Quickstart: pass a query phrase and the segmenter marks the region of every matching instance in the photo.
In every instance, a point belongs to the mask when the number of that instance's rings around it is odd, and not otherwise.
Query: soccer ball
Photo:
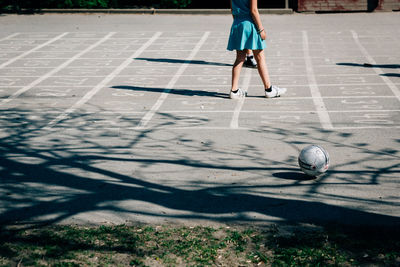
[[[316,177],[321,175],[327,171],[329,167],[329,156],[326,150],[319,146],[315,145],[311,145],[302,149],[299,155],[298,160],[299,165],[301,170],[306,174],[310,176]]]

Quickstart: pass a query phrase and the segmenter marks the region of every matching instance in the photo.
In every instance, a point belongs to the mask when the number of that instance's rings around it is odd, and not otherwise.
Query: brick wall
[[[367,11],[368,7],[367,0],[298,0],[298,11]]]
[[[400,10],[400,0],[298,0],[298,11],[303,12],[307,12],[324,11],[331,12],[338,11],[336,12],[345,11],[385,11]]]
[[[377,8],[374,10],[381,11],[400,11],[400,0],[379,0],[379,2]]]

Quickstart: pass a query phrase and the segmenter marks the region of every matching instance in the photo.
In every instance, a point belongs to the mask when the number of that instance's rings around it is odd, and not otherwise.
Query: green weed
[[[223,265],[227,266],[263,264],[269,266],[351,266],[355,265],[400,266],[400,247],[399,230],[388,229],[380,231],[354,228],[350,229],[331,228],[321,229],[295,227],[281,232],[278,226],[260,229],[253,228],[243,229],[201,227],[137,226],[111,226],[86,227],[80,226],[52,226],[29,229],[8,229],[0,232],[0,266],[20,265],[27,266],[41,266],[45,265],[58,266],[96,266],[100,265],[119,266],[150,266],[154,263],[164,266],[184,265],[189,266],[198,266]]]

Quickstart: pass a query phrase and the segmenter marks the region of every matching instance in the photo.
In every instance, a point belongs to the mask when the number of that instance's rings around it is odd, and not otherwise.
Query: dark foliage
[[[37,10],[44,8],[122,8],[207,8],[226,9],[230,7],[229,0],[220,1],[204,0],[0,0],[0,9],[14,11],[19,11],[23,9]],[[261,8],[284,8],[284,0],[275,0],[273,1],[259,1],[258,6]]]

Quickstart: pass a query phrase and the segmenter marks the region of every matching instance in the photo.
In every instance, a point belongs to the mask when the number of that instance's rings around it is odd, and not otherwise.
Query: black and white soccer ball
[[[302,149],[299,155],[298,160],[299,165],[301,170],[306,174],[313,177],[317,177],[323,174],[328,170],[330,161],[329,159],[329,155],[327,151],[321,147],[317,145],[311,145]]]

